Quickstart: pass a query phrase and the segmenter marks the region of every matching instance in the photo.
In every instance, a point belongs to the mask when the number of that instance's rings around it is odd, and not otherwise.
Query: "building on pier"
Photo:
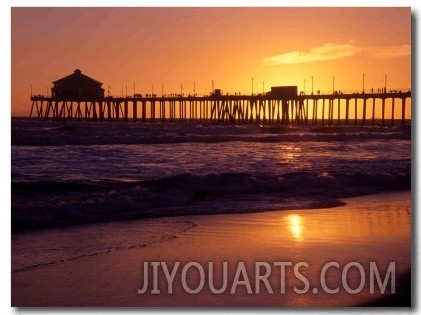
[[[74,73],[57,80],[53,82],[53,86],[51,90],[51,94],[53,99],[60,101],[96,101],[104,99],[104,90],[102,87],[102,83],[82,73],[82,70],[76,69]]]
[[[270,95],[273,97],[280,98],[293,98],[297,96],[297,92],[298,88],[297,86],[274,86],[276,87],[271,87],[271,91]]]

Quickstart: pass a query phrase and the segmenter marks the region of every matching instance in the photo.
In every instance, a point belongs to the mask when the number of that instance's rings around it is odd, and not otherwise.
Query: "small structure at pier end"
[[[104,90],[102,87],[102,83],[90,77],[83,74],[81,70],[77,69],[71,74],[53,82],[53,86],[51,90],[51,94],[53,99],[60,101],[98,101],[104,99]]]

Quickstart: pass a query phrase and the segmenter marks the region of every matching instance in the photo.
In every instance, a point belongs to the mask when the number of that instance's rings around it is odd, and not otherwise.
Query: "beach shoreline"
[[[345,199],[346,205],[339,208],[312,210],[294,210],[239,214],[206,215],[183,217],[197,225],[192,228],[166,241],[147,246],[89,256],[60,264],[19,272],[12,272],[12,306],[25,307],[61,307],[68,306],[83,307],[90,306],[97,307],[108,306],[112,307],[187,306],[204,306],[237,307],[254,306],[258,307],[289,306],[320,307],[373,305],[379,307],[379,294],[372,296],[366,294],[362,297],[343,294],[338,297],[319,294],[316,299],[310,294],[298,295],[293,292],[280,296],[263,293],[250,296],[243,290],[234,295],[227,294],[215,295],[207,290],[197,295],[191,295],[182,291],[179,282],[173,295],[136,294],[141,285],[142,262],[163,261],[169,264],[179,261],[186,263],[196,261],[205,264],[210,261],[219,262],[227,261],[234,267],[240,260],[250,265],[260,260],[272,263],[278,261],[307,261],[312,265],[319,266],[310,272],[311,283],[315,278],[313,272],[332,257],[343,263],[351,259],[373,259],[380,264],[386,262],[372,250],[393,252],[387,249],[390,244],[383,244],[384,235],[371,236],[371,245],[364,244],[364,239],[371,235],[373,226],[360,223],[362,230],[358,234],[352,235],[353,250],[359,254],[355,257],[349,254],[347,246],[354,222],[328,231],[329,223],[321,230],[314,229],[313,216],[318,219],[322,216],[326,216],[325,221],[335,219],[341,212],[346,217],[356,213],[358,220],[365,218],[357,216],[359,212],[371,213],[391,208],[392,214],[410,210],[410,191],[365,196]],[[408,246],[396,246],[407,255],[402,258],[396,252],[387,257],[400,259],[397,269],[397,287],[401,288],[400,277],[406,273],[411,264],[410,245],[411,231],[395,225],[389,232],[394,234],[394,239]],[[294,223],[293,218],[303,220],[302,232],[298,226],[287,227],[288,222]],[[160,277],[160,287],[165,288],[164,278]],[[313,256],[318,252],[320,257]],[[405,276],[405,284],[409,276]],[[323,250],[325,254],[319,254]]]

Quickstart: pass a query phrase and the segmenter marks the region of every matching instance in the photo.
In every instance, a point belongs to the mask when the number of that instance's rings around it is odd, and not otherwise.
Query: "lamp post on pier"
[[[314,93],[313,88],[313,76],[311,77],[312,81],[312,89],[311,93],[313,96],[313,91]]]
[[[362,83],[363,81],[362,90],[362,94],[366,93],[365,92],[365,75],[363,72],[363,79]]]
[[[385,74],[384,87],[384,92],[386,93],[387,90],[386,89],[387,78],[387,74]]]

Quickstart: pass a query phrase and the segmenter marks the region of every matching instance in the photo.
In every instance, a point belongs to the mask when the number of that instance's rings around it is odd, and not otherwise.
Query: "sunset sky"
[[[411,85],[411,8],[24,8],[11,8],[11,52],[12,116],[25,116],[29,114],[31,86],[34,94],[46,94],[50,89],[53,81],[69,74],[78,68],[85,74],[102,82],[106,91],[110,85],[110,94],[117,96],[127,93],[151,93],[153,84],[154,92],[160,95],[163,87],[164,93],[179,93],[182,85],[184,94],[193,93],[194,83],[196,93],[205,94],[211,92],[213,79],[215,87],[229,93],[251,94],[253,77],[253,92],[260,93],[263,89],[263,81],[266,91],[277,85],[298,85],[299,89],[311,93],[313,76],[313,90],[331,93],[335,76],[335,91],[362,90],[363,73],[366,90],[382,88],[387,73],[387,89],[409,89]]]

